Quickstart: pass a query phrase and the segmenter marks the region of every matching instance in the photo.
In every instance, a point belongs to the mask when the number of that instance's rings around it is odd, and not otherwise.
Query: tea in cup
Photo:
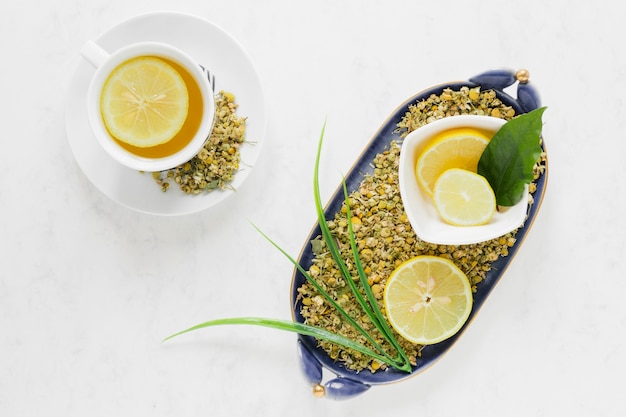
[[[81,50],[82,56],[96,68],[89,86],[87,97],[87,109],[90,126],[99,143],[112,158],[125,166],[142,171],[161,171],[175,167],[192,159],[202,148],[210,134],[214,122],[215,106],[211,83],[199,63],[184,52],[168,44],[153,42],[136,43],[122,48],[110,54],[94,42],[88,41]]]

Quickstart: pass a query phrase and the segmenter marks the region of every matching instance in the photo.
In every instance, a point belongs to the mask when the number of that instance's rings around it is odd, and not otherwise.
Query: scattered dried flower
[[[473,292],[485,278],[493,262],[502,256],[507,256],[509,248],[515,244],[516,230],[499,238],[477,244],[453,246],[428,243],[416,236],[409,223],[401,200],[398,183],[398,168],[401,145],[393,140],[389,148],[376,155],[372,163],[374,170],[372,174],[364,177],[358,189],[350,194],[350,203],[357,246],[372,291],[380,302],[379,306],[383,312],[382,293],[387,279],[396,267],[406,260],[419,255],[435,255],[450,259],[468,276]],[[481,91],[479,87],[472,88],[462,87],[458,92],[447,88],[439,95],[433,95],[410,106],[408,113],[398,122],[396,132],[403,138],[412,131],[434,120],[455,115],[470,114],[496,115],[508,120],[515,115],[514,109],[503,104],[492,90]],[[330,294],[354,317],[360,317],[359,307],[321,238],[317,237],[311,243],[315,257],[309,271],[314,276],[321,287]],[[344,321],[341,315],[326,302],[314,303],[310,301],[316,297],[316,290],[308,283],[298,288],[299,297],[303,300],[301,313],[306,322],[338,333],[362,344],[369,344],[362,335]],[[358,371],[368,369],[373,373],[387,366],[362,354],[321,340],[319,345],[335,360],[341,361],[350,369]],[[328,221],[329,229],[336,238],[343,258],[349,260],[351,256],[345,206]],[[396,333],[396,337],[414,365],[423,347],[408,342]],[[536,177],[545,170],[545,153],[535,169]],[[374,333],[375,342],[388,347],[384,339]],[[358,279],[355,271],[352,279]]]
[[[215,98],[216,113],[214,127],[204,146],[196,156],[186,163],[166,171],[152,173],[154,179],[163,192],[167,191],[171,182],[177,184],[180,190],[187,194],[196,195],[205,192],[210,192],[217,189],[224,189],[229,188],[240,165],[240,156],[239,149],[245,140],[245,129],[246,119],[237,115],[236,110],[238,106],[235,101],[235,96],[231,93],[221,91]]]

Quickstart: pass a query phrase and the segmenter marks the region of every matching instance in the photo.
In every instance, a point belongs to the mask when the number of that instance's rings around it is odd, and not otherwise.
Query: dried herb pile
[[[178,185],[179,189],[185,193],[195,195],[221,189],[229,188],[240,165],[240,154],[239,149],[245,140],[245,129],[246,119],[237,115],[236,111],[238,106],[235,101],[235,96],[231,93],[220,91],[215,98],[215,105],[216,109],[214,126],[210,136],[204,146],[196,156],[186,163],[169,170],[152,173],[153,178],[163,192],[167,191],[172,183]]]
[[[382,298],[386,280],[396,267],[406,260],[419,255],[435,255],[450,259],[467,275],[474,291],[491,268],[491,264],[501,256],[508,256],[508,250],[516,240],[514,231],[499,238],[477,244],[456,246],[431,244],[418,238],[413,231],[403,208],[398,182],[398,168],[401,143],[393,141],[388,149],[375,156],[373,174],[365,176],[358,189],[350,194],[349,200],[353,227],[360,257],[368,277],[368,283],[384,314]],[[464,114],[487,115],[509,120],[515,116],[514,109],[503,104],[492,90],[481,91],[479,87],[473,88],[463,87],[457,91],[449,89],[412,105],[397,125],[396,133],[402,138],[412,131],[432,121],[445,117]],[[321,238],[317,237],[311,243],[315,257],[308,273],[366,330],[373,330],[368,317],[361,311],[352,294]],[[306,283],[298,289],[302,305],[301,313],[307,324],[323,328],[367,345],[366,341],[310,284]],[[384,363],[355,351],[321,340],[320,345],[333,359],[343,362],[349,369],[377,371],[386,367]],[[337,241],[343,258],[350,261],[351,253],[345,203],[342,208],[328,224]],[[396,337],[414,365],[422,346],[411,344],[396,333]],[[535,168],[535,179],[539,176],[545,168],[545,153]],[[353,274],[354,279],[359,280],[353,265],[347,261],[348,268]],[[384,347],[389,347],[381,336],[377,341]],[[531,193],[536,190],[531,182],[530,189]]]

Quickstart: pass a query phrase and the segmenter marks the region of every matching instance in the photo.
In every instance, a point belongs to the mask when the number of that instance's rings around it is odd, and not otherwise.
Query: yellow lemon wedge
[[[416,165],[416,175],[418,182],[428,195],[432,196],[434,184],[438,177],[445,171],[452,168],[459,168],[476,172],[479,160],[491,137],[485,132],[472,128],[455,128],[442,132],[434,137],[418,157]]]
[[[402,337],[416,344],[427,345],[438,343],[456,334],[467,320],[471,311],[473,303],[471,288],[467,276],[450,260],[434,256],[417,256],[403,263],[392,272],[386,284],[384,294],[384,303],[387,316],[391,325]]]
[[[436,181],[434,187],[433,202],[440,217],[447,223],[457,226],[477,226],[489,222],[495,213],[496,207],[496,199],[493,189],[485,178],[477,173],[457,168],[446,170]]]
[[[111,135],[124,143],[143,148],[156,146],[170,141],[181,129],[187,117],[189,100],[187,88],[182,77],[175,68],[162,59],[154,57],[137,57],[123,63],[114,69],[105,82],[101,96],[101,113],[106,127]]]

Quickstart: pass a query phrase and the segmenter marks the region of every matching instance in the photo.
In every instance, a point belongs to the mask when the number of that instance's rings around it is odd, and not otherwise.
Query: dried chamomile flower
[[[234,95],[228,92],[220,91],[215,98],[215,105],[216,109],[214,126],[211,134],[198,154],[189,161],[169,170],[152,173],[154,179],[164,192],[168,190],[172,182],[178,185],[179,189],[187,194],[195,195],[205,192],[210,192],[217,189],[225,189],[230,187],[235,175],[239,169],[240,163],[240,155],[239,148],[245,141],[245,135],[246,119],[236,114],[237,106]]]
[[[372,162],[373,173],[364,177],[360,185],[349,197],[353,228],[359,254],[371,288],[383,313],[382,292],[392,271],[403,262],[417,255],[432,255],[444,257],[451,260],[467,275],[474,293],[491,268],[491,264],[500,257],[508,255],[508,251],[516,242],[516,231],[489,241],[468,245],[439,245],[426,242],[417,237],[410,225],[401,200],[398,182],[398,167],[401,144],[393,140],[388,148],[375,156]],[[397,124],[396,132],[402,138],[412,131],[434,120],[460,114],[478,114],[495,116],[508,120],[515,116],[514,110],[500,101],[493,90],[482,91],[478,88],[463,87],[457,91],[447,88],[439,95],[433,95],[410,106],[409,110]],[[368,329],[372,326],[363,315],[354,297],[328,251],[322,239],[316,238],[311,242],[314,256],[309,272],[326,291],[333,296],[352,317],[358,317],[363,328]],[[301,313],[306,323],[326,328],[364,344],[368,344],[361,334],[348,324],[339,313],[319,296],[310,284],[306,283],[297,289],[302,303]],[[349,349],[344,349],[326,341],[320,341],[320,345],[330,357],[345,364],[348,369],[377,371],[385,369],[386,365]],[[336,238],[343,258],[352,259],[345,206],[328,221],[329,229]],[[396,337],[414,365],[423,347],[411,343],[396,334]],[[535,168],[536,177],[545,171],[545,153]],[[372,332],[374,339],[384,347],[391,349],[385,340]],[[355,269],[349,262],[348,269]],[[358,279],[355,271],[352,279]],[[317,297],[320,302],[312,302]]]
[[[399,133],[402,138],[415,129],[427,123],[446,117],[464,114],[479,115],[486,115],[509,120],[516,114],[513,108],[505,105],[498,99],[494,90],[483,90],[479,87],[470,88],[465,86],[456,91],[446,87],[440,95],[433,94],[427,98],[409,106],[409,110],[398,124],[395,133]]]

